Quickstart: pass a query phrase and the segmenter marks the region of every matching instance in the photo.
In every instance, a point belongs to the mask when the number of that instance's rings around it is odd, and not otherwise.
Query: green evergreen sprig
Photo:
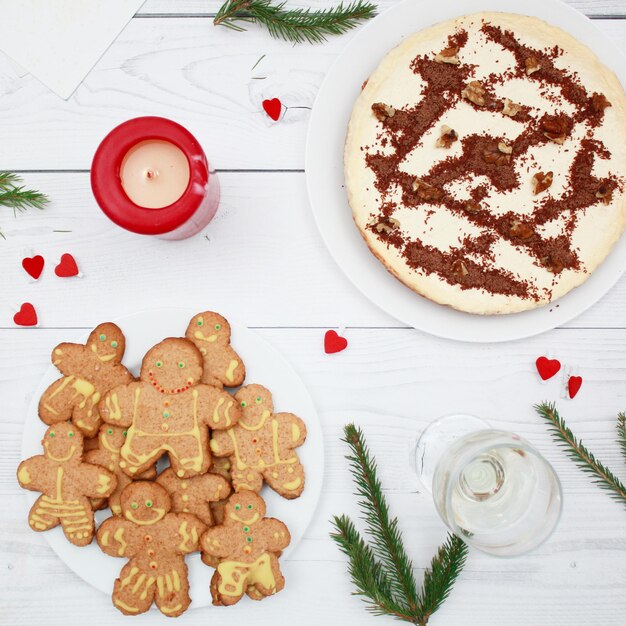
[[[602,488],[607,490],[614,499],[626,505],[626,486],[603,464],[588,450],[581,440],[577,439],[557,411],[554,403],[543,403],[535,406],[536,412],[548,422],[552,436],[557,443],[566,450],[567,454],[581,470],[591,475],[594,482]],[[626,418],[623,413],[618,416],[618,428],[619,442],[626,460]]]
[[[359,498],[359,503],[368,534],[372,541],[371,545],[365,541],[352,521],[346,515],[333,517],[335,532],[330,536],[348,558],[348,570],[358,595],[362,596],[370,611],[378,615],[389,615],[420,626],[425,626],[434,612],[444,603],[463,568],[467,554],[467,546],[456,536],[449,534],[446,541],[439,548],[424,576],[423,586],[419,590],[413,572],[413,565],[405,550],[397,518],[391,516],[377,473],[377,466],[367,447],[362,431],[351,423],[344,428],[345,440],[352,452],[347,456]]]
[[[29,208],[43,209],[49,201],[47,196],[37,191],[27,189],[21,184],[21,180],[16,174],[9,172],[0,172],[0,205],[6,206],[12,208],[15,216],[18,212],[22,212]]]
[[[222,25],[240,32],[246,30],[240,23],[258,23],[265,27],[272,37],[295,43],[320,43],[326,40],[327,36],[342,34],[355,27],[362,21],[376,16],[376,5],[364,0],[354,0],[345,6],[342,1],[338,6],[327,9],[318,10],[298,8],[290,9],[285,8],[286,2],[275,4],[270,0],[226,0],[214,18],[214,25]]]

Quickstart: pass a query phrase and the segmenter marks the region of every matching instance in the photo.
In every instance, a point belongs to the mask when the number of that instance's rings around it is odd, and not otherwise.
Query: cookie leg
[[[146,612],[150,607],[154,598],[156,577],[150,574],[144,573],[130,561],[122,570],[119,578],[115,581],[113,595],[113,604],[123,613],[127,615],[134,615]]]
[[[164,574],[160,574],[157,578],[155,600],[157,606],[162,613],[169,617],[175,617],[183,613],[188,607],[191,602],[189,594],[189,587],[187,575],[187,568],[181,558],[180,564]]]
[[[44,497],[40,496],[31,507],[28,518],[30,527],[35,531],[40,532],[45,531],[58,525],[60,521],[54,510],[49,508]]]
[[[185,436],[183,437],[179,436],[171,441],[171,450],[169,455],[171,465],[178,477],[191,477],[206,473],[210,467],[211,461],[211,457],[208,451],[208,443],[203,445],[194,437]]]
[[[256,576],[248,587],[246,592],[249,597],[255,600],[259,600],[277,593],[283,589],[285,584],[285,580],[280,570],[278,559],[272,554],[265,554],[258,562],[259,572],[263,572],[262,576]]]
[[[294,456],[295,462],[276,465],[265,470],[263,475],[265,480],[271,488],[284,497],[288,499],[296,498],[300,496],[304,488],[305,480],[303,465]]]
[[[85,437],[91,437],[96,436],[102,422],[97,406],[100,396],[97,392],[88,398],[84,398],[81,402],[75,405],[72,414],[72,421]]]
[[[59,513],[63,530],[68,540],[75,545],[81,547],[90,544],[93,538],[95,530],[94,517],[90,504],[81,503],[76,505],[66,505],[63,511]]]
[[[142,436],[134,435],[131,440],[130,435],[120,452],[122,458],[120,461],[120,468],[128,475],[133,478],[135,477],[155,464],[165,451],[162,447],[163,442],[150,436]]]
[[[258,493],[261,489],[263,485],[263,475],[256,470],[249,468],[242,470],[233,469],[232,474],[233,491],[238,492],[244,490],[250,490]]]
[[[230,606],[236,604],[243,596],[245,588],[245,581],[246,573],[235,569],[231,574],[228,581],[224,580],[219,571],[219,567],[224,565],[222,562],[214,574],[211,581],[211,590],[214,606]]]

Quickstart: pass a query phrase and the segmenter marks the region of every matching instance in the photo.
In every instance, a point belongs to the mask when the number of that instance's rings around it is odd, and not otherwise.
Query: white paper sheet
[[[143,3],[145,0],[0,0],[0,50],[29,72],[62,98],[68,99]]]

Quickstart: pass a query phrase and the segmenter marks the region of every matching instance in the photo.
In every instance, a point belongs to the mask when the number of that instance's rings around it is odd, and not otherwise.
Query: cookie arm
[[[17,478],[21,487],[32,491],[43,491],[46,487],[46,482],[45,477],[49,470],[50,461],[42,455],[38,455],[22,461],[18,467],[17,472]]]
[[[98,465],[93,465],[89,463],[82,463],[80,470],[80,476],[83,493],[86,497],[101,498],[108,497],[114,490],[117,484],[117,479],[115,475],[109,471]]]
[[[129,384],[115,387],[105,394],[98,406],[99,413],[104,422],[118,426],[127,427],[131,425],[135,409],[136,404],[139,400],[142,383],[138,382],[134,382]]]
[[[267,550],[270,552],[276,552],[285,549],[289,544],[291,540],[289,531],[286,525],[282,522],[274,518],[267,518],[262,521],[262,530],[267,536]]]
[[[200,549],[204,552],[210,555],[223,558],[231,554],[233,547],[232,543],[233,529],[222,526],[215,526],[210,528],[201,536],[200,545]]]
[[[228,430],[222,430],[212,432],[212,437],[210,441],[210,449],[213,454],[218,457],[225,457],[234,454],[234,444]]]
[[[65,376],[69,376],[81,371],[84,367],[83,361],[86,354],[86,348],[83,344],[67,343],[61,343],[54,348],[51,357],[52,362]]]
[[[130,521],[118,516],[112,516],[104,521],[98,529],[96,537],[98,544],[103,552],[111,556],[118,557],[132,557],[141,545],[136,527]]]
[[[179,542],[176,547],[177,551],[182,555],[194,552],[200,549],[200,538],[206,529],[206,525],[193,515],[184,513],[172,514],[168,515],[167,523],[172,525],[173,532]]]
[[[307,434],[306,426],[302,419],[291,413],[278,413],[274,415],[274,419],[278,422],[279,433],[289,441],[289,448],[295,448],[300,446],[305,442]]]
[[[194,479],[198,484],[206,500],[210,502],[214,502],[225,499],[231,494],[231,487],[227,480],[220,476],[208,473]]]
[[[235,425],[241,416],[241,407],[229,393],[208,385],[201,384],[197,386],[200,396],[200,405],[205,424],[212,429],[219,430],[225,429]]]

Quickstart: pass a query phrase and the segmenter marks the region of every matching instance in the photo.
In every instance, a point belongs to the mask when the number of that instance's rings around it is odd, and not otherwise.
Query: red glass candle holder
[[[92,163],[91,174],[92,191],[100,208],[113,222],[130,231],[146,235],[155,235],[168,239],[184,239],[197,233],[209,223],[217,211],[220,195],[219,181],[215,173],[211,172],[203,149],[192,134],[176,122],[160,117],[149,116],[132,119],[119,125],[108,134],[97,149]],[[172,143],[184,153],[189,163],[189,182],[181,197],[173,203],[163,208],[144,208],[133,202],[127,195],[122,186],[120,171],[124,158],[131,148],[142,142],[151,140],[160,140]]]

